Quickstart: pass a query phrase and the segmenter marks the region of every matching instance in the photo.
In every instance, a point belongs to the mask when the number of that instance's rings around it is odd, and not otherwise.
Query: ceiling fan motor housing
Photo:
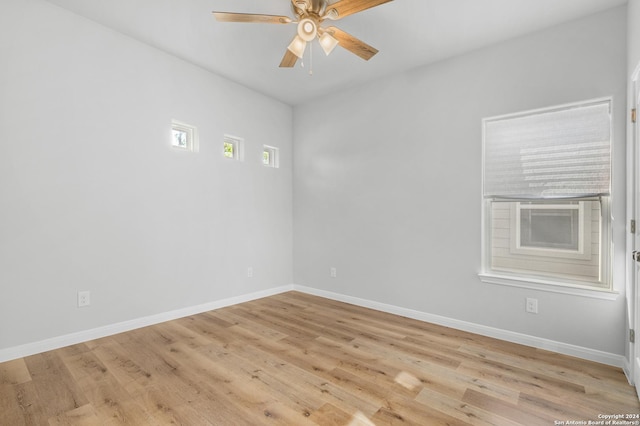
[[[317,21],[310,17],[306,17],[299,21],[297,30],[298,34],[304,41],[309,42],[313,40],[317,36],[318,26]]]
[[[323,16],[325,12],[327,4],[327,0],[293,0],[292,5],[294,12],[298,17],[302,17],[309,14],[313,14],[317,16]]]

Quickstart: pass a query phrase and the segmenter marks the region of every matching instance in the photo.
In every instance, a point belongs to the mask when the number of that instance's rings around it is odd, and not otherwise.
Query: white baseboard
[[[164,322],[193,315],[277,294],[293,290],[292,284],[279,287],[215,301],[199,305],[117,323],[105,326],[51,338],[44,340],[4,349],[0,349],[0,362],[8,361],[92,340]]]
[[[518,333],[409,309],[387,304],[298,285],[287,285],[261,291],[158,314],[87,330],[0,350],[0,362],[3,362],[76,344],[152,325],[213,310],[293,290],[377,310],[444,326],[485,336],[555,352],[622,368],[627,375],[630,367],[623,356]]]
[[[624,356],[537,337],[450,318],[387,304],[298,285],[294,285],[293,289],[297,291],[376,310],[440,325],[477,334],[498,339],[558,353],[617,367],[624,369],[626,360]]]
[[[622,369],[630,385],[634,386],[634,382],[632,372],[632,368],[630,363],[626,357],[625,356],[623,363]]]

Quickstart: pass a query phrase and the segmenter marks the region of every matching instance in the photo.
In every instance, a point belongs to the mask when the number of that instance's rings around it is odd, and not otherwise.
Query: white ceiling
[[[316,41],[313,51],[313,76],[309,75],[309,56],[305,53],[304,68],[299,63],[293,69],[280,69],[279,64],[296,30],[295,24],[283,25],[216,22],[211,11],[255,13],[292,16],[289,0],[47,0],[53,3],[272,97],[293,105],[301,103],[323,94],[389,74],[428,64],[504,40],[539,30],[626,3],[628,0],[396,0],[331,23],[381,51],[368,62],[338,47],[327,58]]]

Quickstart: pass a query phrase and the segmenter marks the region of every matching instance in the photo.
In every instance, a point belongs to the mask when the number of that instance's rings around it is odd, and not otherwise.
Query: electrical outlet
[[[526,298],[526,312],[536,314],[538,314],[538,299],[530,298]]]
[[[332,278],[336,278],[337,276],[337,269],[335,267],[331,267],[330,270],[330,277]]]
[[[77,295],[78,299],[78,307],[85,307],[90,305],[90,291],[79,291]]]
[[[253,272],[253,267],[248,267],[247,272],[247,276],[248,278],[252,278],[253,276],[254,270]]]

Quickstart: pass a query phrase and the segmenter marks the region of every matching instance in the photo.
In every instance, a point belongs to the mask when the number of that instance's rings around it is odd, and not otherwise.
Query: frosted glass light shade
[[[339,41],[332,36],[327,32],[324,32],[319,38],[319,42],[322,48],[327,56],[332,52],[334,48],[338,45]]]
[[[293,40],[288,47],[289,52],[290,51],[299,58],[303,58],[302,57],[306,48],[306,44],[308,43],[298,36],[296,36]]]

